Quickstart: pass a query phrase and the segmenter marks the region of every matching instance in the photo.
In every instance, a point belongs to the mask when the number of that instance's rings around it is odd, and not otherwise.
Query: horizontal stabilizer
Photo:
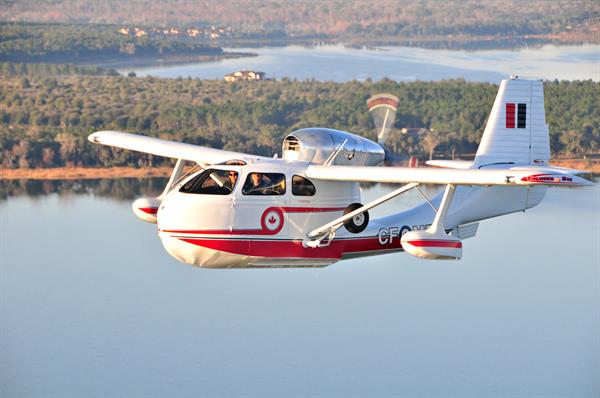
[[[475,236],[478,230],[479,222],[472,222],[474,223],[462,224],[458,226],[448,233],[452,236],[456,236],[458,239],[463,240],[469,238],[471,238]]]
[[[191,161],[208,164],[213,164],[225,162],[234,159],[263,159],[265,158],[247,154],[227,151],[200,146],[186,143],[177,142],[140,135],[114,131],[100,131],[92,134],[87,138],[90,142],[146,153],[158,156]]]
[[[472,167],[473,161],[457,160],[429,160],[425,163],[430,166],[442,168],[457,169],[468,169]]]
[[[465,170],[430,168],[380,167],[331,166],[310,165],[306,171],[306,177],[324,180],[366,182],[395,183],[450,184],[459,185],[506,186],[525,186],[538,185],[561,186],[579,186],[594,185],[589,181],[567,172],[562,168],[554,168],[550,166],[537,166],[515,167],[500,169],[469,169]]]

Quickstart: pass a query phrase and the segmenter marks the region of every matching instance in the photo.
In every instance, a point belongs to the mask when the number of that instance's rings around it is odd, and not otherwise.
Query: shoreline
[[[168,177],[172,174],[173,167],[163,166],[165,167],[149,167],[145,168],[125,167],[96,167],[92,168],[84,167],[65,167],[49,168],[27,169],[0,169],[0,180],[16,180],[23,179],[46,180],[64,180],[87,179],[108,179],[131,178]]]
[[[88,179],[107,179],[168,177],[171,175],[173,168],[168,166],[163,166],[159,167],[148,167],[144,168],[126,167],[96,167],[92,168],[80,167],[66,167],[50,168],[28,169],[0,169],[0,180],[19,180],[23,179],[44,180],[65,180]],[[600,162],[581,159],[555,159],[550,162],[551,166],[556,166],[588,171],[590,174],[600,174]]]
[[[173,66],[200,63],[204,62],[219,61],[229,59],[245,58],[258,56],[258,54],[249,52],[233,52],[229,51],[218,55],[180,55],[156,57],[142,57],[135,59],[109,60],[99,63],[84,63],[81,65],[90,66],[97,66],[105,68],[112,68],[121,73],[126,73],[126,70],[134,68],[149,68],[165,66]]]

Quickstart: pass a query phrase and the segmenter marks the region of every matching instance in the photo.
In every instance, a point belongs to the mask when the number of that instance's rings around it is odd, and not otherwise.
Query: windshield
[[[181,187],[179,191],[184,193],[199,194],[228,195],[232,193],[236,185],[238,177],[238,172],[231,170],[219,170],[213,169],[211,170],[207,170],[199,174],[188,181]]]

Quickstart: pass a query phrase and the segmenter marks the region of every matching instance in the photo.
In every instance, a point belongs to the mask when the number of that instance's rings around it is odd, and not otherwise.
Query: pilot
[[[223,185],[231,191],[233,191],[234,188],[237,181],[238,175],[238,173],[234,171],[229,171],[228,174],[228,179]]]
[[[244,194],[265,194],[268,185],[263,178],[263,175],[260,173],[251,173],[250,176],[250,180],[246,182],[246,184],[244,187]]]

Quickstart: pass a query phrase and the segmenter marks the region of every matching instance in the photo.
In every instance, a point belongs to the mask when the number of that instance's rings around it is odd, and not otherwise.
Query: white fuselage
[[[310,196],[295,192],[294,176],[303,177],[309,162],[276,159],[265,162],[257,162],[244,165],[216,165],[208,169],[237,173],[237,179],[230,194],[182,193],[181,188],[205,171],[201,171],[181,180],[163,199],[157,213],[159,235],[166,250],[173,256],[184,263],[211,268],[282,267],[306,267],[325,266],[346,258],[388,253],[402,250],[400,236],[408,230],[427,228],[435,216],[434,210],[426,203],[404,212],[370,221],[366,229],[359,233],[352,233],[341,227],[332,242],[322,247],[309,247],[304,244],[308,232],[341,216],[349,204],[361,202],[359,183],[310,180],[314,187],[314,194]],[[528,202],[528,188],[520,187],[483,188],[459,187],[456,199],[449,212],[446,227],[451,230],[457,225],[526,209],[538,203],[542,199]],[[265,176],[274,173],[285,175],[285,183],[280,183],[279,194],[252,195],[244,194],[244,185],[250,182],[250,174],[258,172]],[[434,205],[439,204],[439,198],[433,198]]]

